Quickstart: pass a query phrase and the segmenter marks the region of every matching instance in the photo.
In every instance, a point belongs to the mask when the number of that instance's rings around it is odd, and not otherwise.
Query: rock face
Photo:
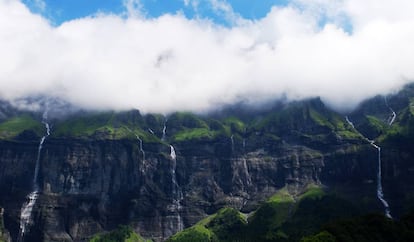
[[[10,235],[8,231],[6,229],[5,231],[4,222],[3,216],[4,214],[4,209],[2,208],[0,208],[0,241],[5,241],[7,242],[11,241]]]
[[[309,183],[333,184],[351,180],[365,182],[375,179],[375,152],[353,150],[348,144],[340,145],[337,150],[325,154],[302,146],[291,146],[281,144],[273,150],[247,146],[247,150],[232,150],[229,140],[175,145],[177,154],[177,181],[183,192],[182,207],[177,211],[168,210],[174,199],[171,190],[171,160],[167,145],[144,144],[146,158],[143,162],[137,142],[129,140],[106,141],[62,140],[50,139],[44,143],[44,151],[41,157],[41,179],[43,186],[43,191],[34,209],[35,226],[31,230],[28,238],[51,241],[81,241],[86,240],[96,233],[114,228],[119,224],[132,224],[142,236],[162,240],[177,232],[177,226],[174,219],[177,212],[181,216],[185,226],[191,225],[222,207],[229,205],[249,213],[261,201],[286,185],[294,192]],[[15,239],[18,233],[19,212],[26,195],[30,192],[31,180],[36,151],[36,143],[1,142],[2,172],[0,179],[2,204],[6,209],[8,227]],[[361,145],[364,150],[370,147]]]
[[[343,117],[330,111],[317,99],[306,103],[283,109],[276,114],[258,118],[249,128],[241,129],[230,126],[236,135],[218,135],[207,138],[189,138],[188,129],[193,128],[199,133],[204,130],[192,119],[185,124],[185,137],[171,117],[169,122],[171,133],[178,133],[173,140],[144,140],[142,145],[134,138],[103,139],[101,134],[84,138],[52,136],[45,141],[40,156],[40,176],[41,192],[33,210],[34,224],[25,238],[26,241],[85,241],[98,232],[113,230],[118,224],[128,224],[144,237],[162,241],[181,229],[180,223],[187,227],[225,206],[231,206],[245,213],[251,212],[264,200],[285,186],[293,194],[298,193],[307,185],[312,183],[321,184],[348,197],[363,208],[369,210],[382,211],[381,204],[376,198],[377,151],[348,126]],[[17,139],[0,140],[0,204],[4,209],[5,226],[15,241],[18,237],[20,209],[31,189],[38,145],[38,135],[25,131]],[[411,145],[401,146],[391,139],[384,138],[383,159],[383,183],[385,194],[395,215],[401,214],[412,197],[414,190],[414,165]],[[160,130],[150,129],[151,134],[162,132],[162,124],[151,119],[149,123],[156,123]],[[183,198],[177,197],[177,189],[171,188],[178,185]],[[171,144],[175,149],[176,157],[171,157]],[[215,122],[210,122],[210,129],[216,126]]]

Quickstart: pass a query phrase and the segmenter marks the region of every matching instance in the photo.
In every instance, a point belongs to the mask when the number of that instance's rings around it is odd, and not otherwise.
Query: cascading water
[[[139,143],[140,152],[141,152],[143,157],[143,161],[145,161],[145,152],[143,148],[143,141],[137,134],[136,137],[138,139]]]
[[[346,115],[346,120],[350,126],[363,136],[366,141],[370,143],[373,147],[377,149],[378,153],[378,162],[377,181],[377,198],[380,200],[384,207],[384,212],[386,217],[391,218],[392,218],[390,208],[388,202],[385,200],[382,185],[382,171],[381,152],[381,147],[375,144],[375,142],[362,135],[354,126],[347,116]]]
[[[174,148],[171,144],[170,147],[170,157],[173,161],[176,160],[176,153]]]
[[[129,128],[127,127],[125,127],[128,131],[135,135],[135,136],[139,142],[139,147],[140,151],[142,154],[142,160],[143,164],[141,170],[142,173],[144,173],[145,167],[145,152],[143,148],[143,140]]]
[[[382,185],[382,171],[381,164],[382,166],[381,157],[381,148],[372,141],[371,140],[371,145],[377,149],[378,151],[378,163],[377,182],[377,196],[383,205],[385,210],[385,216],[389,218],[392,218],[388,202],[384,199],[384,197]]]
[[[177,157],[175,149],[172,144],[170,146],[170,156],[171,162],[170,166],[171,178],[171,186],[172,202],[167,208],[171,214],[167,218],[166,224],[167,226],[164,232],[165,237],[168,237],[184,229],[184,224],[180,212],[182,208],[181,203],[183,199],[183,193],[181,188],[178,183],[177,178],[176,172],[177,168]],[[162,135],[162,141],[166,141],[167,123],[167,119],[166,119],[163,126]]]
[[[141,173],[144,173],[145,171],[145,152],[143,148],[143,141],[136,133],[135,135],[136,137],[139,142],[139,147],[140,151],[142,154],[142,164]]]
[[[231,144],[232,152],[234,152],[234,135],[231,135],[230,140],[231,138]]]
[[[38,148],[37,159],[36,159],[34,175],[33,180],[33,190],[27,197],[27,201],[23,205],[21,209],[20,220],[20,228],[18,241],[24,241],[24,237],[32,224],[33,226],[32,215],[33,208],[38,198],[40,191],[40,186],[38,177],[39,175],[40,163],[40,159],[41,153],[45,139],[50,135],[50,127],[47,121],[47,111],[45,111],[43,115],[42,122],[46,129],[46,133],[41,139]]]
[[[346,117],[345,117],[347,122],[352,128],[356,130],[354,125],[349,119],[347,115]]]
[[[168,120],[166,119],[164,123],[162,132],[162,136],[161,140],[164,141],[165,141],[166,137],[166,132],[167,126],[166,125]]]
[[[171,188],[173,199],[172,203],[169,207],[169,210],[175,215],[170,216],[169,227],[169,233],[173,234],[184,229],[184,226],[180,212],[182,208],[181,202],[183,199],[183,194],[181,188],[178,183],[177,181],[176,170],[177,162],[176,164],[177,158],[176,153],[174,148],[171,144],[170,147],[171,169]]]
[[[390,107],[386,98],[387,97],[384,97],[385,103],[387,107],[391,112],[391,115],[388,120],[388,124],[391,126],[394,122],[396,118],[397,115],[396,114],[394,110]]]

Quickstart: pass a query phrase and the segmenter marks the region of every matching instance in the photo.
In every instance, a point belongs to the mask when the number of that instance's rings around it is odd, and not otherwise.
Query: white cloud
[[[34,3],[37,8],[41,11],[45,11],[46,7],[46,5],[45,1],[41,0],[33,0]]]
[[[319,17],[312,8],[293,5],[285,7],[274,7],[262,20],[241,22],[230,28],[221,27],[203,19],[190,20],[181,15],[165,15],[153,20],[131,14],[127,18],[111,15],[102,15],[74,20],[53,28],[44,18],[32,13],[18,1],[0,0],[0,97],[11,99],[34,95],[48,95],[60,98],[86,108],[107,108],[120,109],[137,108],[146,112],[168,112],[178,110],[201,111],[242,100],[260,102],[285,95],[290,99],[320,96],[336,108],[351,108],[368,96],[392,91],[414,78],[414,45],[414,17],[405,12],[407,8],[414,9],[414,2],[398,0],[402,9],[399,13],[393,3],[378,1],[382,6],[371,7],[368,3],[351,0],[343,1],[336,11],[349,17],[353,24],[354,31],[351,35],[333,20],[322,28],[318,25]],[[131,4],[142,11],[138,2],[126,2]]]
[[[123,0],[123,4],[125,8],[127,11],[127,16],[130,17],[139,17],[143,16],[143,5],[141,2],[141,0]]]
[[[235,12],[230,4],[225,0],[208,0],[214,12],[219,15],[222,15],[226,20],[227,21],[232,24],[241,24],[245,21],[239,14]]]

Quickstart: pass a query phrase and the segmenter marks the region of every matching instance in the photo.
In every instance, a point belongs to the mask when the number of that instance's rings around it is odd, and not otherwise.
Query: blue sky
[[[29,7],[32,12],[39,13],[45,16],[55,25],[59,25],[63,22],[92,15],[98,12],[121,14],[125,11],[123,0],[22,0]],[[143,10],[147,17],[156,17],[168,13],[175,13],[180,12],[190,19],[195,17],[208,18],[217,23],[227,25],[228,22],[223,15],[214,10],[210,0],[202,0],[194,1],[198,3],[197,9],[192,3],[186,5],[184,0],[140,0]],[[272,6],[276,6],[286,5],[289,0],[262,0],[258,1],[238,0],[221,1],[222,2],[227,2],[232,8],[234,12],[247,19],[259,19],[265,16],[270,10]]]

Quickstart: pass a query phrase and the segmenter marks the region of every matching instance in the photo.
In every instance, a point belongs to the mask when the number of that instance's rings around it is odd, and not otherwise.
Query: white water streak
[[[166,119],[164,123],[162,132],[162,136],[161,140],[164,141],[165,141],[166,137],[167,123],[168,120]]]
[[[43,144],[47,137],[50,136],[50,126],[47,120],[47,110],[43,114],[43,118],[42,122],[46,129],[46,133],[40,140],[38,148],[37,157],[35,165],[35,169],[33,179],[33,190],[27,197],[26,202],[22,205],[20,217],[20,229],[18,241],[24,241],[24,237],[28,230],[29,226],[33,225],[32,217],[32,213],[34,205],[35,205],[39,195],[40,191],[40,186],[38,176],[39,178],[40,163],[40,159],[41,153],[43,146]]]
[[[176,153],[174,148],[171,144],[170,147],[170,156],[173,161],[176,160]]]
[[[348,116],[345,116],[347,122],[354,130],[355,128],[355,127],[353,123],[349,120]]]
[[[180,214],[180,210],[182,209],[181,201],[183,200],[183,195],[182,190],[177,181],[176,171],[177,167],[177,162],[176,164],[177,158],[176,153],[174,148],[171,144],[170,147],[170,156],[172,161],[171,168],[171,179],[172,188],[173,200],[171,208],[176,214],[174,217],[177,223],[176,226],[176,232],[181,231],[184,229],[184,225]],[[174,228],[170,228],[171,231]]]
[[[141,152],[143,157],[143,161],[145,161],[145,152],[143,148],[143,141],[137,134],[135,135],[139,142],[139,144],[140,152]]]
[[[346,115],[346,120],[352,127],[354,129],[362,135],[366,141],[370,143],[373,147],[377,149],[378,153],[378,163],[377,182],[377,198],[380,200],[384,207],[385,212],[384,212],[386,217],[391,218],[392,218],[390,208],[388,202],[385,200],[383,191],[382,182],[382,168],[381,153],[381,149],[382,148],[377,145],[376,145],[374,140],[371,140],[364,136],[357,130],[355,128],[353,124],[348,118]]]
[[[389,125],[391,126],[394,122],[396,118],[396,116],[397,116],[395,112],[389,105],[386,97],[384,97],[385,103],[387,107],[391,112],[391,115],[393,116],[389,117],[388,122]]]
[[[144,172],[145,168],[145,152],[143,148],[143,140],[129,128],[125,126],[126,129],[130,132],[135,135],[135,136],[139,142],[139,147],[140,151],[142,154],[143,164],[141,170],[142,174]]]
[[[232,152],[234,152],[234,135],[231,135],[230,140],[231,138],[231,144]]]
[[[381,165],[382,167],[381,156],[381,148],[372,142],[371,145],[374,147],[378,150],[378,163],[377,182],[377,196],[383,205],[385,210],[385,216],[389,218],[392,218],[388,202],[384,199],[384,197],[382,185],[382,170]]]

